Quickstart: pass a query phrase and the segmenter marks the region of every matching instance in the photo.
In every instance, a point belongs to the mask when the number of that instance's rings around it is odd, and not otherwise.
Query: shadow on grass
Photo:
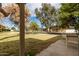
[[[30,38],[25,40],[25,55],[27,56],[28,55],[33,56],[40,52],[44,49],[48,47],[50,44],[54,43],[58,40],[62,39],[62,37],[60,36],[56,36],[58,37],[54,37],[44,41],[42,40]],[[19,54],[19,40],[14,40],[16,41],[3,42],[0,43],[0,53],[6,53],[8,53],[3,55],[11,55],[18,56]],[[0,55],[1,55],[2,54],[0,54]]]
[[[5,37],[0,39],[0,41],[8,38],[15,37],[20,36],[18,35],[13,35],[15,36],[11,36]]]

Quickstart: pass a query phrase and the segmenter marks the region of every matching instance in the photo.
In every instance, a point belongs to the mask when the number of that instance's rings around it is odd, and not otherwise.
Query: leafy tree
[[[30,25],[30,29],[33,30],[38,30],[39,29],[39,25],[35,22],[31,22]]]
[[[8,13],[2,8],[2,4],[0,2],[0,12],[4,14],[3,15],[6,17],[10,14]]]
[[[59,18],[61,22],[62,22],[61,27],[67,27],[67,29],[70,25],[70,23],[75,24],[74,22],[76,21],[75,16],[79,16],[79,4],[77,3],[66,3],[68,4],[64,3],[62,4],[61,5],[61,6],[59,14],[60,17]]]
[[[14,22],[16,25],[16,26],[20,27],[20,9],[18,5],[19,4],[15,4],[11,3],[13,4],[9,4],[3,8],[2,6],[1,8],[2,4],[0,4],[0,13],[1,11],[0,16],[1,14],[0,18],[4,17],[8,17],[6,16],[10,15],[10,20]],[[27,18],[30,14],[27,6],[23,9],[25,9],[25,15],[24,13],[25,18],[24,16],[25,20],[25,24],[27,24],[28,20]],[[4,16],[3,17],[3,15],[4,15]],[[27,26],[26,25],[26,27],[27,27]]]
[[[38,9],[37,7],[35,10],[36,15],[39,19],[41,23],[41,25],[45,26],[47,29],[51,29],[49,28],[53,26],[53,23],[57,22],[56,21],[55,14],[56,16],[56,11],[54,7],[50,4],[43,3],[42,6],[43,7]]]
[[[1,8],[2,4],[0,4],[0,12],[3,13],[4,17],[9,16],[7,15],[11,15],[10,18],[11,16],[11,20],[15,22],[15,24],[18,24],[20,20],[20,9],[18,5],[19,4],[15,4],[11,3],[13,4],[9,4],[3,8],[2,7]],[[29,16],[30,15],[27,5],[25,8],[25,17],[26,21],[28,20],[26,19],[28,15]]]
[[[2,30],[5,29],[5,26],[0,25],[0,32],[4,31]]]

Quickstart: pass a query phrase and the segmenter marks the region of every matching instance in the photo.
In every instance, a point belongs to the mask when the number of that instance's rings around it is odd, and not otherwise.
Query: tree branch
[[[0,2],[0,12],[6,17],[10,14],[8,13],[3,9],[2,8],[2,4]]]

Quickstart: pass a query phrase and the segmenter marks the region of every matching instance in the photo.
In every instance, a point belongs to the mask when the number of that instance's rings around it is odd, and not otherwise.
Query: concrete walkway
[[[55,43],[50,45],[49,47],[38,54],[36,55],[39,56],[78,56],[78,49],[71,47],[66,47],[65,40],[60,40]]]

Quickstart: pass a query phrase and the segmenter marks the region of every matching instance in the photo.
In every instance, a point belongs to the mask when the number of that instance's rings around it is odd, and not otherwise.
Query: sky
[[[43,3],[27,3],[26,5],[30,11],[31,15],[29,19],[32,19],[30,20],[36,22],[39,26],[40,28],[41,26],[41,24],[38,18],[36,18],[35,11],[36,8],[41,8],[42,7],[41,4]],[[60,6],[60,3],[52,3],[50,4],[56,8],[56,9],[60,8],[61,4]]]
[[[18,29],[18,27],[14,25],[17,25],[12,21],[11,20],[10,16],[6,17],[5,17],[1,19],[0,20],[0,24],[6,27],[7,28],[11,29],[13,26],[17,31]]]
[[[31,16],[35,16],[35,14],[34,10],[37,8],[43,7],[40,5],[43,3],[27,3],[26,6],[28,6],[29,10],[30,10]],[[60,3],[49,3],[57,9],[60,8],[61,4],[60,6]]]
[[[39,26],[40,28],[41,26],[41,24],[38,18],[36,18],[35,11],[36,8],[41,8],[42,7],[41,4],[43,3],[27,3],[26,5],[28,8],[31,14],[29,17],[30,21],[32,21],[36,22]],[[2,18],[4,19],[3,24],[7,26],[7,27],[11,27],[14,26],[14,23],[10,21],[11,20],[7,17],[8,18]],[[57,9],[60,8],[61,4],[60,6],[60,3],[49,3]],[[3,8],[4,7],[8,4],[4,3],[6,4],[2,4]],[[1,20],[0,23],[2,23]],[[8,20],[5,20],[6,19]]]
[[[30,11],[31,15],[31,16],[35,16],[35,14],[34,10],[37,8],[43,7],[40,5],[43,3],[27,3],[26,5]],[[49,3],[57,9],[60,8],[61,4],[59,3]],[[2,7],[4,7],[11,4],[12,3],[2,3]]]

